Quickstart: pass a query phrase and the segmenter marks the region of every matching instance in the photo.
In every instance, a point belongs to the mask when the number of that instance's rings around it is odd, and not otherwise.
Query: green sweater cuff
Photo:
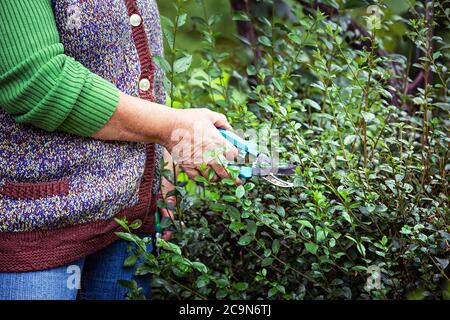
[[[97,75],[92,73],[87,79],[81,91],[77,101],[69,114],[62,124],[59,126],[58,130],[77,135],[88,137],[98,132],[109,120],[117,107],[119,100],[119,90],[111,83]]]

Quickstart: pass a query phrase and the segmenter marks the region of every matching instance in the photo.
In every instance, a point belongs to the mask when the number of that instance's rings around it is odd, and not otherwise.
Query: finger
[[[174,220],[174,216],[173,212],[169,210],[166,208],[161,208],[161,217],[163,218],[167,218],[171,219],[172,222]]]
[[[214,125],[218,128],[222,128],[227,130],[231,130],[233,129],[229,122],[228,121],[225,115],[220,113],[214,112],[211,113],[211,118],[210,118]]]
[[[201,175],[201,171],[200,173],[196,168],[186,167],[183,166],[183,171],[187,174],[190,179],[195,179],[195,177]]]
[[[161,237],[162,239],[166,241],[170,241],[173,237],[173,232],[171,231],[164,231]]]
[[[205,178],[209,180],[211,170],[214,173],[211,179],[213,182],[217,182],[219,179],[216,170],[211,166],[212,162],[210,163],[209,163],[206,171],[206,175]]]
[[[224,154],[225,158],[229,161],[232,162],[236,160],[238,155],[238,149],[231,143],[227,140],[225,138],[226,143],[225,144],[225,148],[226,150]]]
[[[220,179],[229,178],[230,176],[229,174],[223,166],[217,163],[213,162],[211,162],[210,165],[216,173],[218,177],[222,178]]]
[[[207,167],[203,169],[205,170],[200,170],[199,168],[199,172],[200,171],[202,176],[206,179],[208,179],[209,171],[210,167],[209,166],[205,166]]]
[[[177,164],[175,166],[175,175],[178,176],[180,172],[181,171],[183,170],[181,165]]]
[[[216,173],[214,168],[209,164],[208,165],[205,170],[201,171],[202,175],[205,179],[210,180],[214,182],[218,181],[219,177],[218,179],[217,173]],[[214,173],[211,178],[211,170]]]

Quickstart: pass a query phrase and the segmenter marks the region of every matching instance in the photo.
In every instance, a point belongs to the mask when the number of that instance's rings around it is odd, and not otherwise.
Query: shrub
[[[358,37],[348,14],[330,15],[297,3],[292,6],[293,22],[277,16],[275,11],[251,15],[247,12],[234,12],[233,21],[250,22],[258,37],[255,44],[240,36],[243,42],[230,49],[216,43],[218,32],[214,27],[221,17],[204,12],[204,17],[191,17],[185,10],[186,1],[178,0],[174,6],[177,13],[174,19],[163,17],[167,46],[166,57],[156,58],[165,71],[169,104],[176,108],[206,107],[226,114],[235,128],[259,130],[260,135],[278,129],[281,143],[273,146],[282,160],[297,164],[292,189],[277,188],[255,177],[236,187],[231,179],[214,182],[211,174],[191,180],[183,172],[175,177],[165,170],[166,177],[175,183],[176,207],[160,200],[159,206],[174,209],[175,221],[163,221],[163,226],[174,231],[174,237],[170,242],[158,241],[162,251],[158,257],[144,250],[144,244],[135,254],[144,257],[145,262],[137,266],[137,274],[153,273],[154,297],[164,299],[359,299],[449,298],[444,286],[449,279],[450,221],[448,206],[448,113],[449,47],[429,30],[449,25],[449,13],[437,0],[411,6],[406,17],[383,16],[379,26]],[[384,54],[383,42],[391,25],[399,20],[407,25],[408,31],[405,35],[421,54],[417,61],[398,55]],[[177,46],[177,35],[189,17],[202,37],[202,50],[187,53]],[[409,73],[423,76],[422,86],[415,91]],[[142,244],[149,239],[122,235],[126,239]],[[138,297],[138,289],[134,288],[129,297]],[[198,1],[200,7],[206,8],[204,1]]]

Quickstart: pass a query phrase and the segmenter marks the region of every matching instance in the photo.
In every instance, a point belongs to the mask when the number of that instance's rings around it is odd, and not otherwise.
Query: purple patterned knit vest
[[[106,142],[59,133],[51,133],[15,123],[11,116],[0,109],[0,271],[23,271],[45,269],[70,262],[95,251],[115,240],[114,232],[119,227],[113,222],[114,217],[126,215],[129,221],[138,218],[144,222],[144,230],[151,230],[156,195],[159,191],[159,162],[163,150],[160,146],[120,142]],[[152,56],[163,56],[162,40],[158,10],[155,0],[52,0],[55,19],[66,54],[76,59],[93,72],[113,83],[123,92],[146,99],[154,98],[156,102],[164,104],[165,100],[161,70],[153,64]],[[151,93],[144,93],[139,88],[139,81],[147,77],[155,84]],[[135,14],[141,15],[143,23],[138,26],[132,26],[129,19]]]

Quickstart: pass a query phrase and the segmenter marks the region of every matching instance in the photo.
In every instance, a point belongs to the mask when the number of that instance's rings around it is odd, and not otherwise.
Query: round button
[[[142,19],[140,15],[136,14],[132,14],[130,18],[130,23],[133,27],[137,27],[138,26],[142,23]]]
[[[140,90],[144,91],[148,91],[150,88],[150,83],[149,79],[145,78],[144,78],[140,80],[139,85]]]

